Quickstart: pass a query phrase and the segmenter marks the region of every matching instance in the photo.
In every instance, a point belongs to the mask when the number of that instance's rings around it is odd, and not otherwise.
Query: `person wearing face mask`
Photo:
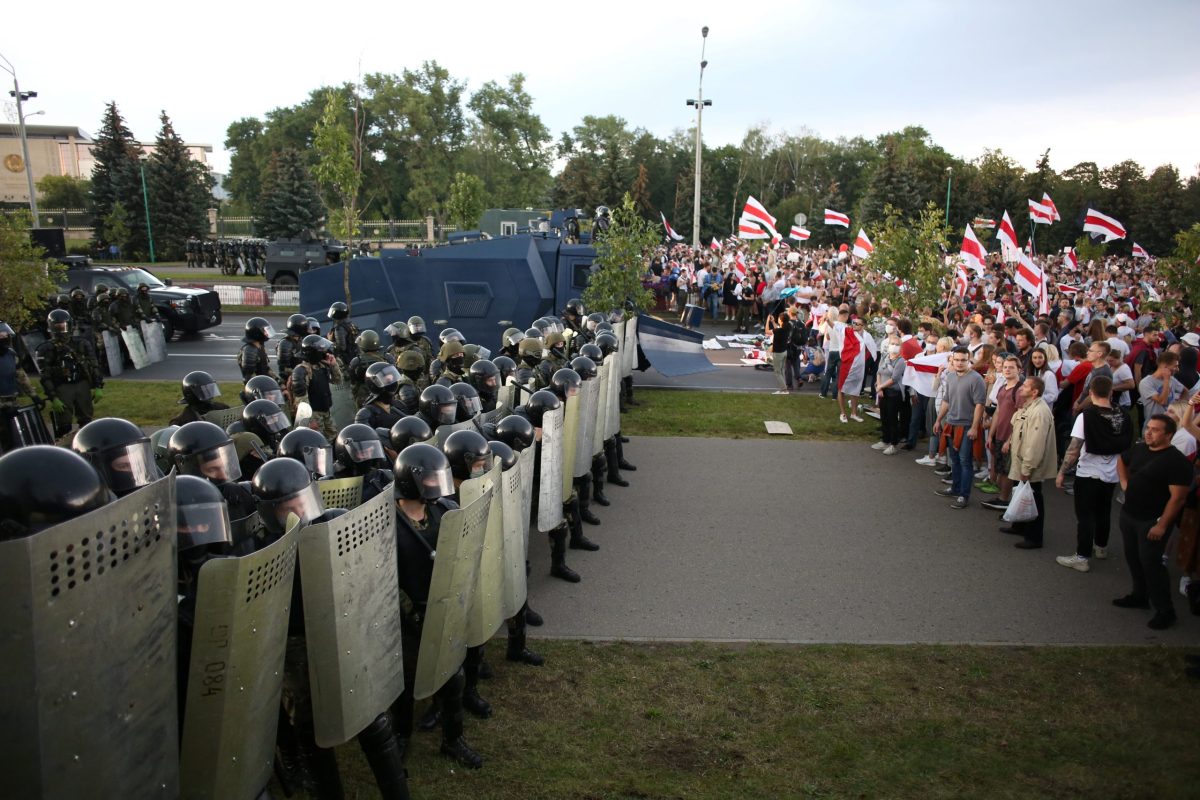
[[[895,455],[898,451],[902,435],[907,433],[910,421],[911,407],[907,401],[903,381],[906,363],[900,354],[901,348],[897,338],[893,336],[886,346],[886,354],[879,367],[877,389],[877,401],[881,411],[881,419],[883,432],[881,441],[871,446],[885,455]]]

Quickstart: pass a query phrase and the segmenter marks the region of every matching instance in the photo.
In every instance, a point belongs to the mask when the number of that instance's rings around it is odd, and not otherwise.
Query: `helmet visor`
[[[461,398],[461,402],[467,414],[468,418],[472,418],[481,412],[482,406],[480,398],[476,396],[466,396]]]
[[[327,477],[332,473],[333,457],[332,447],[327,446],[323,447],[306,446],[301,449],[301,457],[309,471],[320,477]]]
[[[216,484],[240,480],[242,475],[235,445],[232,441],[221,445],[180,459],[178,466],[182,473],[204,478]]]
[[[268,324],[262,327],[262,331],[266,338],[269,339],[274,337],[276,333],[272,325]]]
[[[398,383],[401,377],[399,371],[394,367],[390,366],[386,368],[378,371],[372,376],[371,380],[375,388],[385,388]]]
[[[352,461],[356,463],[361,463],[386,459],[382,443],[378,439],[370,441],[350,441],[345,443],[344,450]]]
[[[232,534],[227,507],[224,503],[209,503],[207,504],[183,505],[177,507],[178,541],[180,550],[221,543],[228,544],[232,542]]]
[[[437,405],[437,422],[440,424],[451,424],[456,421],[457,409],[457,403]]]
[[[282,389],[269,389],[265,390],[257,390],[251,394],[256,399],[264,399],[274,402],[282,408],[285,403],[284,395]]]
[[[263,428],[271,433],[279,433],[287,430],[292,426],[284,412],[280,411],[273,414],[261,417],[259,421]]]
[[[412,334],[422,334],[426,333],[426,327],[423,321],[416,321],[410,320],[408,324],[409,332]]]
[[[478,348],[477,355],[478,359],[483,360],[487,360],[491,358],[491,353],[490,349],[481,346]]]
[[[192,392],[197,399],[201,401],[208,401],[221,395],[219,387],[217,383],[212,383],[202,384],[192,387]]]
[[[450,468],[448,467],[443,469],[415,471],[413,476],[423,499],[431,500],[452,495],[454,491],[453,478]]]
[[[579,395],[580,387],[576,385],[572,384],[568,384],[565,388],[565,393],[567,398],[573,398]]]
[[[147,440],[132,443],[123,447],[113,448],[103,453],[100,470],[113,493],[122,494],[147,485],[163,476],[154,459],[152,444]]]
[[[291,495],[275,500],[261,502],[261,515],[266,525],[276,531],[283,531],[288,514],[295,514],[300,520],[301,527],[307,526],[325,512],[319,491],[315,483],[311,483],[303,489]]]

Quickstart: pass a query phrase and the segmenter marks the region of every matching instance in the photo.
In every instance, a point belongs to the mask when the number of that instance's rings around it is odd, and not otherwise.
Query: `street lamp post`
[[[35,230],[40,227],[35,186],[31,168],[23,107],[23,100],[37,98],[37,92],[33,91],[21,92],[14,66],[1,54],[0,59],[5,63],[4,69],[13,76],[14,89],[8,93],[15,99],[18,118],[18,130],[21,143],[25,169],[27,177],[29,200],[32,216],[32,223]]]
[[[952,176],[952,167],[947,167],[946,171],[948,175],[946,200],[945,221],[947,228],[949,228],[950,224],[949,218]]]
[[[703,100],[702,84],[704,71],[708,62],[704,59],[706,40],[709,30],[706,25],[702,29],[702,58],[700,64],[700,75],[697,98],[688,100],[686,105],[695,107],[697,112],[696,127],[695,156],[694,204],[693,215],[693,248],[700,248],[700,210],[702,155],[702,114],[704,106],[712,106],[712,100]]]
[[[144,207],[147,227],[150,263],[155,263],[155,252],[148,198],[144,167],[144,159],[139,158],[139,166]]]

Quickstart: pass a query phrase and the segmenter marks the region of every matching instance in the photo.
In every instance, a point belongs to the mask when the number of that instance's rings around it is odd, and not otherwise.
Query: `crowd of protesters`
[[[985,498],[973,507],[1000,513],[1002,533],[1015,535],[1018,549],[1039,550],[1044,543],[1044,481],[1075,498],[1076,551],[1056,558],[1060,565],[1083,573],[1108,556],[1113,513],[1132,580],[1131,593],[1112,602],[1118,607],[1154,610],[1148,625],[1161,630],[1177,620],[1166,565],[1172,555],[1183,570],[1180,590],[1200,614],[1200,581],[1189,581],[1197,571],[1197,488],[1193,464],[1197,449],[1200,334],[1179,324],[1191,315],[1177,291],[1156,279],[1153,261],[1113,257],[1080,265],[1059,255],[1033,258],[1047,276],[1047,299],[1022,293],[999,254],[989,257],[984,273],[955,288],[949,264],[942,303],[902,315],[871,291],[885,278],[843,251],[781,246],[756,248],[732,239],[698,254],[682,244],[658,250],[646,280],[665,310],[682,312],[687,304],[703,306],[710,319],[734,322],[736,332],[762,332],[782,395],[814,383],[819,397],[836,400],[840,423],[862,424],[866,413],[879,419],[880,440],[871,447],[885,455],[916,450],[927,436],[927,447],[915,463],[930,468],[942,485],[934,490],[956,509],[969,509],[976,491]],[[1009,523],[1003,521],[1016,492],[1033,517]]]

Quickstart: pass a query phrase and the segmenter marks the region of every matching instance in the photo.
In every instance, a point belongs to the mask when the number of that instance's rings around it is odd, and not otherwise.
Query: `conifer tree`
[[[207,210],[213,201],[211,195],[212,179],[206,167],[190,157],[182,139],[177,135],[167,114],[164,110],[160,116],[162,126],[156,138],[155,150],[146,163],[147,190],[149,195],[151,225],[158,257],[163,260],[182,259],[187,239],[194,236],[203,236],[207,230]]]
[[[320,228],[324,219],[325,209],[314,183],[298,152],[289,148],[276,153],[272,158],[265,177],[256,214],[256,229],[259,235],[269,238],[302,238],[316,233]]]
[[[147,248],[144,207],[141,189],[139,161],[142,152],[140,146],[127,126],[114,101],[106,106],[100,129],[92,149],[95,165],[91,180],[91,197],[94,214],[95,237],[98,241],[118,244],[126,253],[145,252]],[[123,207],[128,219],[125,241],[114,241],[106,227],[118,202]]]

